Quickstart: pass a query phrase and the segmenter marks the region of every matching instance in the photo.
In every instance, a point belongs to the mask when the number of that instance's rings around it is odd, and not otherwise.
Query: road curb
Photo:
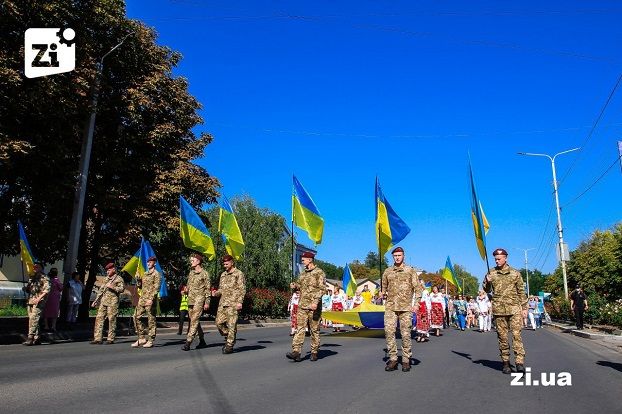
[[[595,340],[596,339],[610,339],[622,342],[622,336],[609,334],[597,333],[590,332],[583,330],[574,329],[571,325],[567,325],[555,322],[551,322],[546,324],[563,331],[579,337]]]

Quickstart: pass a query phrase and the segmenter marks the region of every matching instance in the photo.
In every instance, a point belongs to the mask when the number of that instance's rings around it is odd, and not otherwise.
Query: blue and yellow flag
[[[470,159],[469,156],[469,169],[471,192],[471,214],[477,246],[481,257],[485,261],[487,257],[486,252],[486,242],[485,237],[490,227],[485,215],[481,204],[478,200]]]
[[[244,250],[245,244],[232,207],[227,199],[224,195],[223,198],[220,209],[218,229],[222,235],[227,253],[234,257],[237,260],[239,260]]]
[[[140,256],[142,248],[142,239],[141,241],[141,246],[137,251],[121,270],[122,271],[126,272],[132,276],[133,277],[135,276],[138,271],[140,260]],[[144,270],[143,268],[143,272],[144,274]]]
[[[138,271],[141,276],[148,270],[147,265],[147,260],[151,257],[156,255],[148,240],[143,239],[141,245],[139,266],[138,267]],[[160,273],[161,277],[161,284],[159,294],[158,294],[160,298],[168,296],[167,285],[165,275],[161,267],[159,260],[157,260],[155,264],[155,269]]]
[[[357,283],[350,269],[348,264],[346,264],[344,270],[342,281],[344,291],[346,295],[351,297],[355,296],[357,288]]]
[[[27,276],[34,274],[34,265],[35,259],[31,249],[28,242],[22,223],[18,221],[19,240],[20,248],[20,252],[21,260],[26,269]]]
[[[410,230],[408,226],[395,212],[384,195],[381,189],[378,178],[376,176],[376,186],[375,190],[376,200],[376,224],[375,222],[377,244],[379,248],[380,257],[382,256],[394,245],[398,243],[402,240],[409,234]]]
[[[455,286],[456,286],[459,292],[462,290],[460,284],[457,279],[453,266],[450,260],[450,258],[448,255],[445,267],[442,274],[442,277],[450,283]]]
[[[215,251],[213,242],[210,234],[207,228],[190,204],[180,194],[180,233],[185,247],[192,249],[201,253],[211,260],[215,257]]]
[[[292,215],[292,220],[296,226],[307,232],[309,238],[316,244],[320,244],[322,240],[324,224],[324,221],[319,211],[311,198],[297,178],[293,175]]]

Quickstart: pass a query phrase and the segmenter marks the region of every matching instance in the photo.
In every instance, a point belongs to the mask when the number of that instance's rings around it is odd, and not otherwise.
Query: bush
[[[608,302],[606,298],[601,295],[595,294],[590,294],[587,299],[589,307],[584,315],[584,319],[591,324],[600,325],[610,325],[622,328],[622,299],[612,302]],[[570,310],[570,301],[564,301],[563,298],[557,297],[545,304],[546,309],[552,318],[564,320],[575,320],[574,313]]]
[[[27,316],[27,308],[22,306],[14,305],[9,306],[3,309],[0,309],[0,316]]]
[[[287,307],[290,296],[289,292],[279,290],[272,288],[251,288],[246,294],[244,301],[242,313],[244,317],[251,319],[266,318],[278,318],[287,316]]]

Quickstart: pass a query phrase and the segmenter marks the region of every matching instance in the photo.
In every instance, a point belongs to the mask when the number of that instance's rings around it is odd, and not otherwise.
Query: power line
[[[579,199],[594,187],[604,176],[608,174],[608,173],[619,161],[621,157],[622,156],[618,156],[614,161],[596,180],[581,193],[569,202],[565,204],[565,205],[561,207],[564,208],[571,204],[575,202]]]

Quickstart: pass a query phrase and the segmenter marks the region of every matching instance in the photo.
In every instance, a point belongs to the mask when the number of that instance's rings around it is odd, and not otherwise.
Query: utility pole
[[[560,211],[558,191],[558,185],[556,177],[555,158],[560,155],[575,151],[581,149],[578,147],[572,149],[560,152],[556,154],[552,157],[548,154],[532,153],[519,152],[518,155],[533,156],[543,156],[549,158],[551,164],[553,179],[554,195],[556,204],[557,218],[557,227],[559,242],[558,246],[560,263],[562,268],[565,296],[565,300],[569,301],[568,292],[566,261],[567,261],[565,245],[563,239],[563,230]]]
[[[516,249],[524,251],[525,268],[526,272],[526,283],[527,295],[529,298],[530,294],[529,279],[528,260],[528,257],[527,252],[531,250],[534,250],[535,248],[524,249],[518,248]]]

